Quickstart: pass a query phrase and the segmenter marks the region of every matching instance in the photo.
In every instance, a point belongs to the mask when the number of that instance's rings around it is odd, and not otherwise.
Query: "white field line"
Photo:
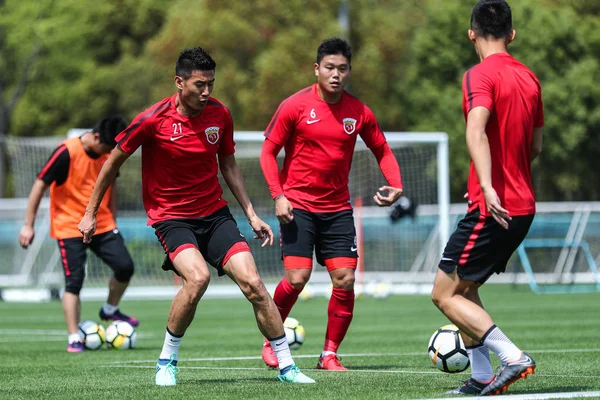
[[[0,342],[17,342],[21,341],[34,342],[50,342],[64,340],[68,333],[66,330],[53,330],[31,329],[0,329]],[[153,338],[157,335],[150,333],[138,333],[138,341],[140,338],[144,339]]]
[[[347,371],[340,371],[340,373],[361,373],[384,374],[435,374],[439,375],[442,373],[438,371],[395,370],[377,370],[351,369]],[[233,370],[256,371],[268,371],[267,367],[219,367],[179,366],[180,369],[193,370]],[[100,364],[99,367],[110,368],[139,369],[155,369],[155,365],[128,365]],[[535,374],[536,377],[555,377],[583,379],[598,379],[600,376],[572,375],[542,374]],[[302,368],[303,371],[314,371],[321,372],[323,371],[312,368]],[[461,374],[456,374],[456,376],[467,374],[465,373]]]
[[[62,341],[67,342],[67,338],[66,334],[60,336],[48,337],[40,339],[39,337],[14,337],[4,338],[0,337],[0,343],[11,343],[30,342],[34,342],[38,343],[43,342],[55,342]]]
[[[340,354],[340,357],[391,357],[414,356],[419,356],[426,355],[426,352],[407,352],[403,353],[369,353],[347,354]],[[262,356],[241,356],[237,357],[215,357],[181,359],[186,362],[195,361],[230,361],[253,360],[260,360]],[[589,348],[587,349],[556,349],[534,350],[527,350],[528,353],[573,353],[596,352],[600,352],[600,348]],[[156,363],[156,358],[151,360],[134,360],[114,361],[113,364],[124,364],[147,363]],[[295,354],[293,358],[313,358],[321,356],[319,355],[299,355]]]

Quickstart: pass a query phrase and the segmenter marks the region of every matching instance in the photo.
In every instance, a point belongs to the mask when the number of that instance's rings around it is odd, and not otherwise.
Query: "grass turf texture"
[[[260,358],[262,340],[254,322],[251,305],[242,299],[201,300],[195,320],[185,336],[180,351],[180,371],[177,387],[161,388],[154,386],[154,364],[161,348],[170,301],[124,301],[122,310],[141,319],[136,350],[103,350],[72,354],[66,352],[66,335],[60,303],[30,304],[0,303],[0,380],[2,384],[0,398],[21,399],[87,399],[108,398],[131,399],[167,398],[288,399],[328,398],[359,399],[405,399],[447,397],[444,392],[458,386],[461,380],[468,378],[468,372],[450,375],[438,371],[430,362],[426,351],[428,340],[433,331],[448,322],[426,296],[394,296],[384,300],[361,298],[356,303],[354,321],[340,350],[344,365],[354,371],[340,373],[314,370],[323,342],[326,325],[327,299],[315,298],[297,304],[291,315],[300,320],[307,330],[307,340],[301,349],[293,353],[300,368],[317,381],[317,385],[297,385],[283,384],[276,381],[277,372],[266,367]],[[538,367],[534,376],[514,384],[506,394],[600,390],[600,345],[597,338],[600,328],[600,294],[552,295],[535,295],[526,287],[488,285],[481,290],[482,299],[503,331],[537,360]],[[97,312],[102,303],[87,302],[82,304],[82,318],[98,320]],[[255,357],[251,359],[232,360],[228,357]],[[224,358],[220,360],[201,360],[207,358]]]

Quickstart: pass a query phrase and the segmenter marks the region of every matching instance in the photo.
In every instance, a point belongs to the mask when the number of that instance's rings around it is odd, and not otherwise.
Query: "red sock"
[[[285,321],[298,298],[301,291],[296,289],[289,283],[285,277],[284,277],[276,287],[273,299],[280,313],[282,321]]]
[[[328,322],[324,347],[324,351],[330,351],[336,353],[346,334],[352,320],[355,297],[354,290],[344,290],[340,288],[333,288],[328,308]]]

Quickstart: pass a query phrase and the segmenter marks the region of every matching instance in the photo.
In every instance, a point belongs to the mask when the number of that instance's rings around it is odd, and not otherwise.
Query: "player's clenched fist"
[[[96,228],[96,217],[91,214],[86,213],[83,217],[78,226],[79,231],[83,234],[83,243],[90,243],[95,232]]]
[[[285,196],[281,196],[275,200],[276,215],[278,219],[281,224],[287,224],[293,220],[293,208],[290,202]]]
[[[377,192],[373,199],[376,204],[381,207],[385,207],[390,206],[396,202],[403,194],[403,188],[397,188],[389,186],[384,186],[379,188],[379,191],[387,191],[387,195],[383,196],[380,192]]]
[[[34,231],[33,227],[28,225],[24,225],[21,230],[18,239],[20,244],[22,248],[26,249],[32,242],[34,238]]]

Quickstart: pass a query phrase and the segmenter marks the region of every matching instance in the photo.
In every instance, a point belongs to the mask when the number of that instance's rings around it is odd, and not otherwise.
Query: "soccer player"
[[[60,143],[37,176],[30,193],[25,220],[18,239],[21,246],[26,249],[34,239],[34,223],[40,202],[46,190],[50,187],[50,236],[58,241],[65,278],[65,289],[62,300],[62,304],[68,331],[68,352],[80,352],[85,349],[78,334],[78,327],[81,311],[79,295],[85,276],[86,250],[89,248],[112,269],[114,274],[110,280],[108,298],[98,314],[102,320],[124,320],[135,326],[139,325],[138,320],[119,312],[119,302],[134,272],[134,264],[115,223],[116,198],[114,189],[109,188],[111,194],[99,205],[98,212],[96,233],[87,244],[82,243],[77,225],[84,212],[95,181],[102,167],[116,143],[115,136],[127,126],[125,121],[118,117],[108,117],[98,122],[91,132],[86,132],[80,137],[71,138]],[[113,179],[108,184],[112,188]]]
[[[463,81],[463,109],[466,122],[466,140],[471,159],[468,187],[468,212],[448,241],[439,265],[432,293],[432,301],[461,331],[471,363],[472,377],[452,393],[457,394],[499,394],[518,379],[534,373],[535,364],[531,357],[516,346],[496,325],[483,307],[478,291],[491,275],[504,272],[509,259],[527,235],[535,214],[535,200],[531,180],[531,163],[541,151],[544,116],[540,84],[534,73],[507,52],[507,46],[515,38],[510,7],[504,0],[480,0],[473,9],[468,37],[474,45],[481,62],[466,72]],[[502,363],[501,371],[494,377],[488,349],[496,353]]]
[[[382,186],[374,197],[377,206],[390,206],[399,199],[403,191],[399,166],[371,110],[359,100],[345,91],[351,73],[351,48],[347,42],[338,38],[323,40],[318,49],[314,67],[317,83],[301,90],[281,103],[266,130],[260,161],[262,169],[275,204],[275,211],[280,224],[283,262],[285,274],[275,291],[274,300],[284,321],[311,276],[313,252],[316,251],[317,261],[329,271],[333,287],[328,309],[328,321],[323,351],[317,365],[317,369],[346,370],[337,356],[338,349],[346,334],[353,316],[355,270],[357,266],[357,243],[352,208],[348,186],[349,176],[356,140],[359,135],[373,153],[389,186]],[[275,367],[277,361],[269,341],[265,340],[261,356],[268,366]],[[279,173],[276,158],[282,148],[286,148],[283,170]]]
[[[155,384],[161,386],[175,386],[180,342],[195,315],[197,304],[209,285],[210,275],[207,262],[217,269],[219,276],[227,274],[240,288],[253,307],[258,326],[262,334],[268,337],[277,354],[280,381],[298,383],[315,383],[312,379],[304,375],[294,364],[285,336],[282,322],[275,306],[259,275],[249,247],[230,212],[218,179],[219,170],[244,212],[257,238],[264,240],[262,247],[273,242],[272,229],[257,216],[248,197],[241,173],[234,156],[233,124],[229,110],[220,102],[210,96],[214,86],[216,62],[200,47],[183,50],[177,60],[175,82],[177,93],[157,103],[137,116],[131,124],[117,138],[118,145],[101,171],[84,216],[79,226],[84,242],[88,242],[95,229],[97,210],[106,190],[122,164],[138,147],[142,146],[142,173],[143,199],[148,218],[166,254],[162,269],[173,270],[183,278],[184,284],[172,302],[163,347],[156,366]]]

